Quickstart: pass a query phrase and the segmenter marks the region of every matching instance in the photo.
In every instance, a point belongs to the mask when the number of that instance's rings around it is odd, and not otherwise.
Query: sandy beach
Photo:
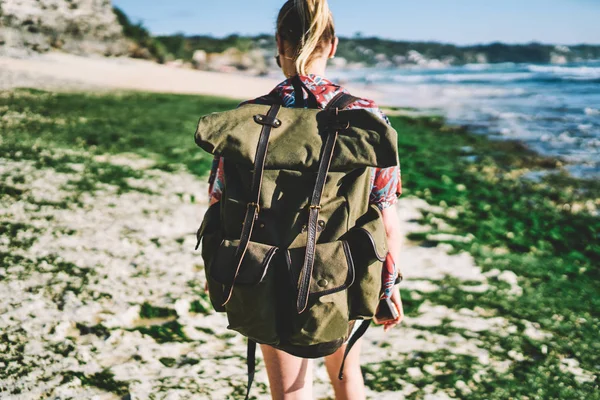
[[[0,220],[17,227],[17,235],[1,237],[0,250],[11,253],[8,266],[0,271],[0,333],[5,335],[0,351],[10,355],[0,359],[0,368],[15,373],[0,373],[0,397],[14,400],[43,398],[120,399],[127,393],[130,399],[225,399],[243,393],[245,382],[245,340],[227,329],[226,316],[211,312],[202,291],[204,284],[202,258],[194,250],[196,229],[206,208],[206,180],[180,167],[173,171],[157,169],[155,159],[130,153],[114,154],[47,148],[34,157],[52,160],[59,167],[45,167],[21,154],[0,155],[0,176],[18,195],[2,195]],[[443,241],[470,242],[474,237],[459,232],[427,236],[430,245],[406,238],[401,263],[412,312],[401,326],[387,334],[378,326],[366,334],[363,349],[367,380],[379,375],[384,360],[409,364],[416,354],[429,353],[447,357],[407,369],[403,376],[389,378],[403,390],[369,389],[369,398],[390,400],[408,397],[429,400],[468,397],[487,376],[501,376],[528,356],[503,346],[503,341],[487,341],[491,333],[507,340],[514,334],[543,345],[554,336],[535,322],[507,317],[486,306],[456,309],[429,300],[428,296],[443,295],[451,283],[466,296],[492,294],[510,300],[524,295],[520,278],[508,265],[503,269],[483,269],[469,253],[457,250]],[[0,58],[0,96],[12,96],[12,89],[25,87],[52,91],[98,92],[131,91],[208,95],[242,99],[266,94],[278,81],[272,79],[180,69],[132,59],[87,58],[55,53],[24,59]],[[424,214],[451,216],[458,211],[407,195],[396,206],[405,236],[425,234],[433,229],[431,218],[424,224]],[[2,129],[17,129],[28,121],[67,127],[88,122],[86,116],[60,121],[33,111],[19,112],[0,106]],[[451,388],[439,384],[435,378],[445,376],[456,357],[472,360],[472,381],[454,381]],[[90,192],[83,192],[73,204],[74,183],[89,179],[91,170],[125,171],[119,181],[100,180]],[[576,357],[565,357],[560,360],[561,370],[581,383],[595,380],[593,372],[581,368]],[[317,362],[315,390],[318,399],[333,399],[323,362]],[[260,399],[269,399],[265,366],[259,361],[257,383],[252,392]],[[110,370],[109,383],[119,389],[109,390],[88,377],[101,377]],[[455,232],[454,228],[439,218],[433,220],[436,231]],[[377,95],[362,87],[349,88],[354,94],[377,99]],[[161,312],[152,318],[144,311],[148,304]],[[21,90],[15,98],[35,95]]]
[[[149,61],[126,58],[84,57],[62,53],[48,53],[20,59],[4,57],[0,57],[0,89],[7,89],[17,87],[30,87],[64,91],[91,90],[100,91],[123,90],[135,90],[151,92],[210,95],[239,99],[251,99],[268,93],[281,80],[231,73],[207,72],[157,64]],[[364,88],[351,86],[347,88],[358,96],[367,97],[377,100],[377,93]]]

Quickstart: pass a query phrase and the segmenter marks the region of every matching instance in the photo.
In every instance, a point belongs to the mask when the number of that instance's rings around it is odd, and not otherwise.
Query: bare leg
[[[325,358],[326,367],[333,387],[335,392],[335,396],[336,400],[364,400],[366,397],[364,382],[360,366],[360,351],[362,339],[359,339],[351,350],[346,360],[344,368],[344,379],[340,381],[338,378],[339,371],[346,347],[346,344],[333,354]]]
[[[313,364],[312,360],[296,357],[267,345],[261,345],[264,360],[266,367],[269,380],[272,398],[274,400],[312,400],[313,396],[312,391],[313,387]]]

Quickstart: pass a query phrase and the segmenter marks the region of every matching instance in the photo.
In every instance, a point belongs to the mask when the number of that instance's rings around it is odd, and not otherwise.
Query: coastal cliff
[[[96,54],[108,56],[128,54],[131,43],[124,35],[122,27],[117,20],[110,0],[0,0],[0,54],[16,56],[25,55],[34,52],[45,52],[56,48],[70,53],[86,55]]]

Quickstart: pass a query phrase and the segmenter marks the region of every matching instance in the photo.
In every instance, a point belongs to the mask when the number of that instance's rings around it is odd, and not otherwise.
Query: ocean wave
[[[530,72],[480,73],[454,73],[432,74],[398,74],[390,76],[382,74],[378,76],[376,75],[369,75],[367,79],[372,82],[389,82],[411,84],[441,84],[445,83],[450,84],[497,84],[520,83],[559,83],[563,82],[580,83],[600,83],[600,69],[597,77],[591,74],[587,75],[564,75],[542,74]]]
[[[377,70],[352,79],[370,83],[428,84],[471,84],[476,85],[489,84],[534,83],[547,84],[567,82],[572,83],[585,83],[589,84],[600,83],[600,67],[592,66],[573,66],[539,65],[506,63],[502,64],[468,64],[462,67],[452,67],[434,71],[422,68]]]
[[[511,72],[509,73],[496,73],[474,74],[444,74],[433,77],[436,80],[442,82],[450,82],[465,83],[506,82],[526,80],[532,77],[532,73]]]
[[[391,81],[398,83],[462,83],[466,84],[495,83],[503,83],[527,80],[535,76],[531,73],[517,73],[474,73],[470,74],[460,73],[431,74],[411,75],[398,74],[391,77]],[[379,80],[387,80],[390,78],[383,76],[378,76]],[[368,77],[372,79],[373,75]]]
[[[537,65],[530,65],[526,68],[532,72],[539,74],[553,75],[564,79],[577,80],[596,80],[600,79],[600,67],[579,66],[575,67],[571,66]]]

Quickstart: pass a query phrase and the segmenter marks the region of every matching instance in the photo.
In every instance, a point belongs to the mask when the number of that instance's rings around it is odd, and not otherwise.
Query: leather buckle
[[[255,122],[261,125],[267,125],[272,127],[273,128],[277,128],[281,126],[282,124],[281,120],[277,119],[278,118],[268,116],[266,115],[258,114],[253,117]]]

